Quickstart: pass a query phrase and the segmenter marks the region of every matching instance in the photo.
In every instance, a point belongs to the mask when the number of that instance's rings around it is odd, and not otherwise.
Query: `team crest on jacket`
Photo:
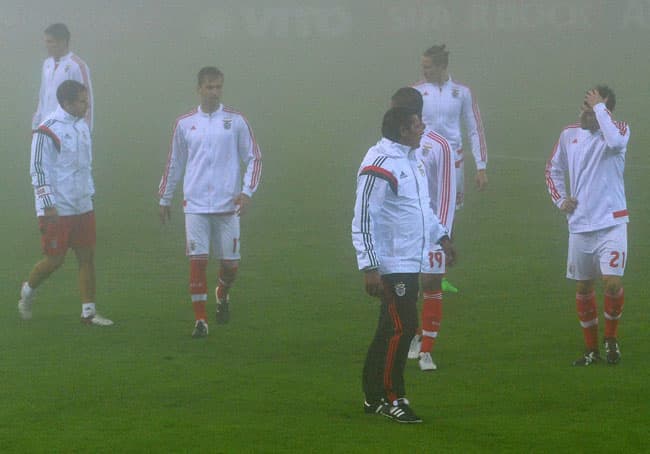
[[[455,99],[456,98],[459,96],[459,89],[457,88],[453,88],[452,91],[452,95]]]
[[[232,118],[227,118],[223,119],[223,125],[224,129],[228,130],[231,129],[232,123]]]
[[[406,284],[402,282],[398,282],[400,283],[395,284],[395,292],[397,296],[401,297],[405,296],[406,292]]]
[[[431,150],[432,146],[428,144],[424,144],[422,148],[422,154],[423,156],[427,156]]]

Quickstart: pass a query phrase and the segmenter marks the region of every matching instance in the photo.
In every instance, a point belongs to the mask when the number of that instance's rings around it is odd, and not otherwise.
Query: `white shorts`
[[[428,247],[423,250],[423,255],[421,263],[421,273],[426,274],[445,274],[446,270],[446,256],[443,249],[437,243],[432,247]]]
[[[218,259],[233,260],[240,260],[240,221],[239,216],[232,214],[197,214],[185,213],[186,235],[186,253],[188,256],[207,255],[211,254]]]
[[[570,233],[569,238],[567,268],[567,278],[580,281],[594,279],[604,275],[623,276],[627,260],[627,225],[626,223],[592,232],[578,233]]]

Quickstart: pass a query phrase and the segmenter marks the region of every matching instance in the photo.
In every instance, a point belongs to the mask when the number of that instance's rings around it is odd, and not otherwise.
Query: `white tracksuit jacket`
[[[44,120],[47,116],[56,110],[59,105],[56,95],[56,91],[61,83],[66,80],[75,80],[83,84],[88,89],[89,103],[89,107],[85,117],[91,131],[93,130],[94,112],[94,100],[89,68],[87,64],[79,57],[73,53],[70,52],[57,61],[52,57],[45,59],[42,69],[38,103],[37,109],[32,120],[32,129],[36,129]]]
[[[241,193],[252,196],[259,184],[262,167],[261,153],[248,122],[242,114],[228,107],[221,106],[211,114],[204,113],[199,106],[176,120],[173,131],[167,165],[159,186],[160,206],[170,206],[176,185],[183,177],[184,212],[198,214],[223,214],[235,212],[234,198]]]
[[[451,235],[456,207],[456,176],[453,152],[449,143],[445,138],[433,131],[425,130],[421,140],[421,145],[416,152],[417,158],[423,162],[427,177],[431,207],[441,223],[446,227],[447,231]]]
[[[590,232],[629,222],[624,185],[624,172],[626,148],[631,134],[627,123],[614,121],[604,103],[599,103],[593,107],[600,129],[594,132],[581,128],[579,124],[570,125],[563,130],[546,166],[546,180],[547,188],[555,205],[559,208],[569,195],[577,199],[577,206],[573,214],[567,214],[568,226],[571,233]],[[565,185],[565,177],[568,173],[570,186],[568,195]]]
[[[472,153],[478,170],[485,169],[487,165],[487,149],[482,121],[478,105],[472,95],[470,88],[455,81],[450,77],[445,83],[440,86],[422,80],[412,86],[423,95],[423,106],[422,119],[428,129],[435,131],[447,139],[450,144],[455,155],[455,161],[459,163],[464,159],[459,150],[463,150],[461,123],[465,123]]]
[[[93,210],[92,198],[95,192],[92,174],[92,149],[90,131],[85,119],[74,117],[59,107],[34,130],[32,139],[30,169],[35,195],[36,212],[38,216],[44,215],[45,208],[56,207],[59,216],[79,215]]]
[[[352,240],[356,251],[359,270],[378,267],[380,274],[403,273],[419,273],[424,249],[429,242],[437,243],[448,233],[430,207],[426,174],[423,163],[416,156],[415,150],[384,138],[368,151],[360,167],[357,178],[357,188],[352,227]]]

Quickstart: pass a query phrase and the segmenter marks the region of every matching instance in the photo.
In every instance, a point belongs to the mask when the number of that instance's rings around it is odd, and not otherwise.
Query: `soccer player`
[[[484,190],[488,182],[486,171],[487,161],[487,149],[481,117],[478,105],[472,95],[470,88],[457,82],[450,77],[448,70],[449,52],[444,44],[433,46],[426,50],[421,58],[421,66],[424,79],[413,86],[422,94],[424,102],[422,119],[429,129],[437,132],[448,140],[455,155],[456,180],[457,190],[456,195],[457,199],[456,208],[460,209],[463,205],[464,199],[464,156],[462,139],[461,126],[466,128],[477,169],[475,179],[478,190]]]
[[[18,309],[23,320],[32,319],[32,308],[36,288],[62,265],[68,248],[74,249],[79,267],[79,285],[82,304],[81,321],[87,324],[102,326],[113,325],[112,321],[98,314],[95,305],[95,278],[94,255],[96,239],[93,199],[95,190],[92,175],[92,155],[90,131],[84,118],[89,104],[88,90],[82,83],[72,80],[62,82],[57,89],[57,98],[60,105],[33,133],[30,168],[43,252],[45,257],[34,266],[27,281],[22,286]]]
[[[47,116],[58,108],[57,93],[58,86],[65,80],[75,80],[81,83],[86,87],[88,96],[88,107],[85,118],[91,132],[93,128],[93,111],[94,107],[92,85],[88,66],[82,59],[69,50],[70,33],[66,25],[61,23],[56,23],[47,27],[44,32],[45,42],[48,54],[43,64],[37,109],[32,120],[32,129],[36,129]]]
[[[422,371],[432,371],[438,369],[431,354],[438,335],[442,318],[442,304],[443,300],[442,283],[448,259],[452,263],[455,257],[447,257],[441,245],[431,244],[424,251],[420,276],[423,298],[421,335],[416,333],[411,342],[408,358],[419,360],[419,366]],[[425,129],[420,146],[416,152],[416,156],[424,165],[430,197],[430,208],[451,235],[455,208],[455,177],[453,156],[449,142],[436,132]],[[421,113],[423,105],[422,96],[417,90],[411,87],[402,87],[391,97],[392,107],[406,107]]]
[[[189,287],[195,315],[195,324],[192,337],[205,337],[208,333],[208,320],[206,312],[207,292],[207,280],[206,271],[210,252],[220,260],[220,265],[216,295],[216,321],[221,324],[228,323],[230,317],[229,304],[229,291],[235,280],[240,260],[240,216],[245,214],[252,196],[259,184],[262,167],[261,153],[248,121],[242,114],[222,104],[221,99],[224,81],[224,74],[215,67],[203,67],[198,74],[198,90],[200,105],[177,119],[174,126],[167,164],[159,186],[159,215],[163,224],[171,218],[171,203],[177,183],[183,178],[184,206],[186,230],[186,250],[190,264],[190,283]]]
[[[352,227],[352,238],[357,256],[358,268],[364,272],[365,289],[369,295],[380,298],[381,306],[378,326],[367,353],[363,370],[364,409],[367,414],[379,413],[400,423],[418,423],[422,420],[412,410],[406,396],[403,374],[410,342],[417,327],[417,300],[419,287],[418,280],[424,247],[430,242],[439,244],[453,258],[453,249],[446,230],[429,207],[429,199],[424,164],[418,160],[415,151],[419,146],[424,127],[417,111],[395,106],[387,111],[383,119],[381,140],[366,153],[358,172],[356,197]]]
[[[608,86],[600,85],[586,92],[582,106],[579,123],[571,125],[563,130],[546,166],[546,183],[553,202],[567,217],[569,232],[567,270],[567,278],[576,280],[576,306],[585,344],[585,354],[574,362],[573,366],[589,366],[601,360],[598,339],[598,314],[595,292],[595,280],[601,276],[604,283],[604,346],[608,364],[617,364],[622,356],[616,334],[624,303],[624,293],[622,281],[627,259],[627,224],[629,220],[623,178],[627,145],[630,137],[630,131],[627,123],[613,120],[612,116],[616,103],[615,93]],[[565,177],[569,182],[569,188],[565,188]]]

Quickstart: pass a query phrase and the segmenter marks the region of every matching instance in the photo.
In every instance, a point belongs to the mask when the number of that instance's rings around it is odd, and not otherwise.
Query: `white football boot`
[[[23,320],[30,320],[32,317],[32,306],[34,299],[35,290],[28,292],[27,288],[29,283],[24,282],[21,288],[20,296],[21,297],[18,303],[18,309],[20,316]]]
[[[437,366],[434,362],[432,358],[431,353],[427,352],[419,352],[419,366],[422,371],[432,371],[437,370]]]
[[[416,334],[412,339],[410,345],[408,355],[408,359],[417,359],[421,356],[419,356],[421,347],[421,336]]]

